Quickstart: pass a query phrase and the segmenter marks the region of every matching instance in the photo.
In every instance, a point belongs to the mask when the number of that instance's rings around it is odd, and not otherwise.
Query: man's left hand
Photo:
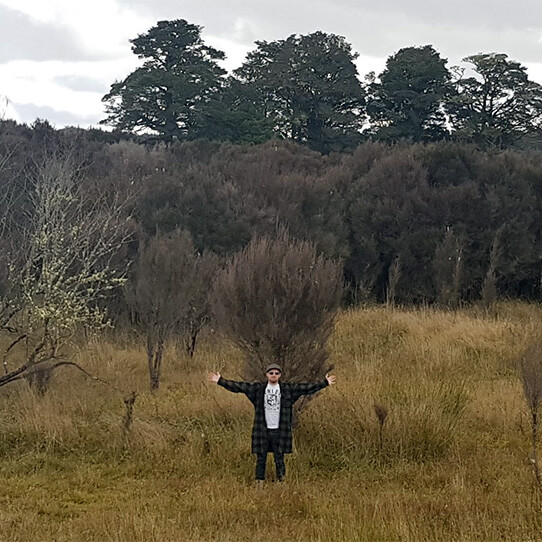
[[[334,375],[325,374],[327,375],[325,377],[329,385],[331,385],[335,384],[336,380],[336,376]]]

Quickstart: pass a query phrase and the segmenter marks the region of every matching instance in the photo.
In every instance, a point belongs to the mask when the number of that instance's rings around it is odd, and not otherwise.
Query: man
[[[262,484],[265,476],[267,453],[273,452],[277,479],[281,482],[285,476],[284,454],[292,453],[292,413],[294,403],[303,395],[308,395],[314,393],[327,386],[335,383],[336,377],[328,374],[323,381],[312,383],[295,383],[291,382],[279,383],[282,372],[281,367],[276,364],[271,364],[266,369],[267,382],[241,382],[223,379],[219,373],[209,373],[209,380],[234,393],[244,393],[253,404],[255,411],[254,422],[252,432],[252,453],[257,455],[255,478]]]

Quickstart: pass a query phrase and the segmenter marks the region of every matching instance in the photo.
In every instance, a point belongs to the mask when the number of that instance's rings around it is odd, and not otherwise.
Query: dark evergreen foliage
[[[526,68],[517,62],[509,59],[506,54],[489,53],[473,55],[463,59],[474,72],[474,76],[466,77],[461,76],[455,83],[457,92],[448,104],[455,139],[473,142],[483,148],[493,147],[506,148],[516,145],[529,147],[529,142],[540,142],[542,126],[542,86],[528,79]]]
[[[140,58],[145,60],[142,66],[130,74],[122,81],[113,83],[108,94],[104,96],[108,118],[103,122],[122,130],[138,132],[147,131],[157,134],[167,142],[192,138],[198,133],[202,108],[220,89],[225,71],[216,63],[225,57],[224,53],[204,44],[200,36],[201,28],[182,19],[171,21],[161,21],[147,32],[131,40],[133,52]]]
[[[446,67],[446,62],[432,46],[410,47],[401,49],[387,60],[386,67],[377,80],[372,80],[367,88],[369,93],[367,109],[372,125],[370,130],[379,139],[394,141],[405,139],[413,141],[432,141],[444,139],[449,135],[446,125],[446,118],[443,106],[452,95],[451,74]]]
[[[52,147],[69,148],[81,166],[80,177],[83,189],[90,194],[108,194],[112,201],[123,201],[126,218],[142,236],[150,237],[182,229],[190,233],[196,251],[230,255],[244,248],[255,235],[274,237],[286,226],[293,238],[314,243],[318,252],[341,262],[349,290],[348,300],[372,298],[384,302],[389,294],[390,277],[394,276],[393,303],[438,303],[449,306],[478,300],[491,287],[492,295],[541,299],[542,241],[542,152],[531,150],[484,151],[471,144],[451,142],[390,144],[366,142],[350,153],[322,154],[291,142],[273,139],[260,145],[204,141],[151,145],[92,130],[71,129],[57,130],[40,121],[29,127],[8,121],[0,122],[0,181],[5,195],[0,201],[3,219],[2,234],[12,247],[29,213],[22,189],[37,158]],[[136,258],[137,244],[126,247],[120,258]],[[122,300],[115,299],[114,313],[123,317]]]
[[[161,22],[132,41],[134,53],[144,61],[141,67],[113,86],[104,99],[112,132],[70,127],[58,130],[41,118],[29,126],[0,120],[0,289],[4,288],[8,246],[15,246],[31,214],[26,188],[41,157],[67,150],[80,170],[78,177],[89,197],[106,194],[112,207],[121,202],[127,223],[144,239],[187,231],[196,254],[230,255],[245,248],[255,236],[275,237],[285,228],[294,239],[313,243],[319,253],[341,262],[350,301],[370,298],[391,303],[437,303],[451,307],[482,298],[487,305],[500,296],[542,299],[542,87],[528,79],[525,68],[502,53],[478,54],[464,58],[475,73],[467,78],[461,68],[449,68],[433,46],[405,47],[390,57],[378,79],[371,73],[365,86],[360,83],[351,46],[343,37],[319,32],[270,42],[258,41],[242,65],[228,77],[218,63],[225,55],[203,42],[200,27],[181,19]],[[138,245],[134,242],[115,258],[137,260]],[[126,308],[118,297],[110,301],[117,317],[127,319]]]
[[[233,73],[240,84],[238,91],[244,103],[248,103],[265,118],[270,119],[275,135],[301,143],[306,143],[310,148],[324,153],[352,148],[359,142],[363,120],[364,92],[360,83],[354,61],[357,56],[343,37],[320,32],[305,35],[292,35],[286,39],[272,42],[258,41],[256,49],[248,54],[245,63]]]
[[[285,39],[270,42],[258,41],[241,66],[227,77],[219,62],[225,58],[224,53],[205,44],[201,36],[202,27],[180,19],[159,22],[147,32],[131,40],[133,52],[144,62],[123,80],[113,83],[109,93],[104,96],[107,118],[102,121],[120,131],[167,143],[198,139],[258,144],[274,138],[290,140],[322,153],[351,151],[363,141],[372,138],[389,142],[426,142],[450,140],[473,143],[482,148],[540,148],[542,141],[542,87],[528,79],[525,67],[501,53],[479,54],[463,58],[475,75],[465,77],[465,67],[446,67],[447,61],[430,45],[403,48],[388,58],[385,69],[376,77],[374,73],[367,74],[365,86],[360,80],[355,62],[358,55],[344,37],[319,31],[304,35],[294,34]],[[37,139],[50,139],[52,127],[45,121],[37,121],[34,132]]]

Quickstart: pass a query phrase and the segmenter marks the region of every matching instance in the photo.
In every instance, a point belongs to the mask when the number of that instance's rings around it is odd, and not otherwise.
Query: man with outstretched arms
[[[282,371],[280,365],[272,364],[266,368],[265,375],[268,382],[250,382],[226,380],[218,373],[209,373],[209,380],[234,393],[244,393],[254,406],[255,414],[252,432],[252,453],[257,455],[255,478],[262,483],[265,477],[267,453],[273,453],[274,457],[277,480],[282,481],[285,476],[284,454],[292,453],[292,417],[293,405],[301,396],[312,394],[326,387],[335,383],[336,377],[332,375],[326,375],[325,379],[319,382],[309,383],[280,382]]]

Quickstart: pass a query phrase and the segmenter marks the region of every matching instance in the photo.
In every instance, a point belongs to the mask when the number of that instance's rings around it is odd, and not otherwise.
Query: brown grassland
[[[514,361],[542,322],[542,307],[511,302],[499,304],[491,315],[470,308],[457,312],[371,308],[341,313],[329,346],[338,384],[320,393],[302,414],[294,436],[295,452],[287,460],[288,480],[281,484],[268,480],[262,490],[252,484],[254,460],[250,453],[251,406],[246,399],[205,382],[206,370],[219,370],[231,378],[238,378],[241,354],[219,338],[208,337],[191,361],[168,349],[161,387],[155,396],[149,392],[144,349],[126,339],[96,341],[78,357],[81,364],[124,390],[138,390],[133,425],[126,438],[122,431],[124,407],[122,394],[88,378],[71,367],[57,371],[46,395],[40,397],[21,382],[0,389],[0,541],[77,541],[110,542],[224,541],[529,541],[542,540],[542,501],[537,494],[529,461],[529,419]],[[374,403],[382,404],[389,412],[381,446]]]

